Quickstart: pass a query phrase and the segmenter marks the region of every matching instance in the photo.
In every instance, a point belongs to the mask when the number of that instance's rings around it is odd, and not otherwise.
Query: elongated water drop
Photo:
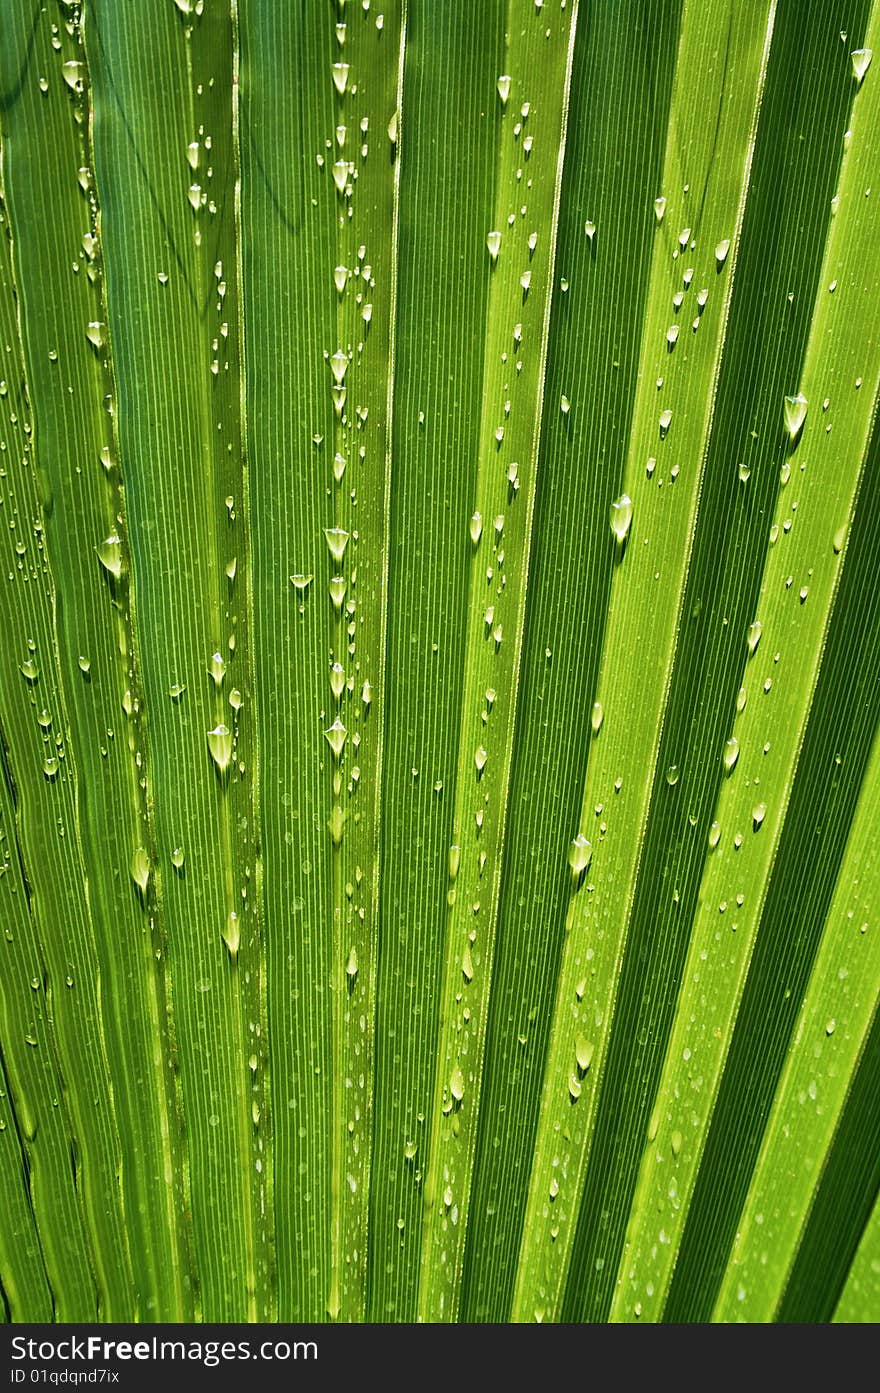
[[[305,591],[313,580],[313,576],[300,573],[290,576],[290,580],[295,589],[301,591]]]
[[[659,420],[659,428],[661,436],[665,438],[671,424],[672,416],[672,411],[669,409],[665,409],[660,413]]]
[[[737,762],[739,754],[739,743],[737,737],[733,736],[726,741],[723,758],[723,764],[725,773],[730,774],[733,770]]]
[[[338,94],[343,95],[346,91],[350,69],[348,64],[339,62],[332,65],[332,74],[334,86]]]
[[[460,1066],[455,1065],[451,1072],[449,1082],[449,1089],[452,1096],[455,1100],[459,1102],[463,1099],[465,1091],[465,1080]]]
[[[121,540],[117,534],[111,534],[96,548],[98,557],[104,569],[117,580],[121,577],[122,567],[122,557]]]
[[[654,201],[654,211],[657,224],[661,223],[664,217],[667,204],[667,199],[663,196],[659,196]]]
[[[355,946],[351,946],[346,965],[346,974],[352,982],[356,978],[359,968],[357,950]]]
[[[331,370],[335,381],[341,384],[345,376],[349,366],[349,360],[347,355],[342,349],[338,349],[329,359]]]
[[[596,233],[596,224],[590,220],[585,221],[585,234],[590,243],[593,243]]]
[[[474,758],[475,764],[478,774],[482,773],[488,759],[488,753],[482,745],[477,747]]]
[[[324,535],[331,554],[337,562],[341,562],[348,544],[350,535],[347,531],[341,528],[328,528],[324,530]]]
[[[574,877],[579,878],[589,866],[592,858],[592,844],[582,833],[578,833],[570,844],[568,851],[569,864]]]
[[[62,63],[61,70],[65,81],[70,89],[76,93],[80,93],[83,89],[83,65],[80,61],[70,60]]]
[[[331,726],[324,734],[336,760],[340,759],[347,737],[347,731],[341,719],[337,717]]]
[[[338,846],[341,844],[343,836],[345,819],[343,811],[340,805],[336,804],[333,808],[327,823],[327,827],[334,845]]]
[[[724,238],[716,246],[715,251],[716,265],[719,270],[723,267],[729,253],[730,247],[730,239]]]
[[[475,512],[470,519],[469,530],[472,543],[476,546],[481,538],[483,522],[482,516],[479,512]]]
[[[501,231],[493,230],[488,233],[486,239],[486,243],[489,254],[493,264],[496,262],[500,251],[501,241]]]
[[[27,682],[32,684],[36,682],[39,675],[39,671],[36,663],[32,658],[28,658],[20,665],[20,671],[25,678]]]
[[[598,734],[604,718],[604,711],[601,702],[597,700],[593,705],[591,715],[591,727],[594,734]]]
[[[341,698],[342,693],[344,689],[346,680],[344,668],[339,662],[334,662],[331,668],[330,683],[333,694],[337,701]]]
[[[227,669],[226,663],[223,657],[219,652],[215,652],[211,657],[209,669],[209,674],[218,688],[221,686]]]
[[[580,1035],[576,1038],[575,1051],[578,1066],[581,1071],[586,1072],[590,1067],[592,1060],[594,1051],[594,1047],[593,1043],[586,1040],[584,1036]]]
[[[171,851],[171,861],[174,868],[179,871],[183,869],[185,861],[185,853],[182,847],[178,846]]]
[[[714,850],[720,841],[721,831],[720,823],[715,819],[710,826],[708,836],[708,841],[710,849]]]
[[[130,869],[132,878],[142,895],[146,895],[150,874],[150,861],[147,851],[142,847],[138,847],[132,855]]]
[[[341,611],[346,592],[346,582],[344,577],[340,576],[331,577],[328,588],[332,603],[337,612]]]
[[[510,75],[502,74],[497,80],[497,91],[503,107],[506,106],[509,96],[511,81]]]
[[[760,802],[753,806],[752,812],[753,828],[756,832],[764,820],[766,813],[766,803]]]
[[[760,620],[756,620],[750,625],[747,636],[748,651],[750,656],[754,654],[760,641],[762,633],[762,624]]]
[[[794,396],[785,396],[784,401],[784,415],[786,429],[792,442],[796,439],[804,423],[807,411],[808,403],[802,392]]]
[[[471,944],[467,943],[462,956],[461,965],[462,975],[468,983],[473,979],[474,973],[474,969],[470,945]]]
[[[632,500],[627,494],[623,494],[611,504],[610,521],[611,529],[619,545],[624,542],[628,534],[632,520],[633,510]]]
[[[867,72],[872,60],[873,52],[870,48],[863,48],[853,51],[851,54],[853,73],[856,82],[859,87]]]
[[[240,929],[238,915],[233,909],[227,915],[226,923],[221,935],[231,957],[234,961],[237,956],[240,944]]]
[[[673,324],[669,326],[666,332],[666,339],[670,347],[674,346],[679,336],[680,330],[679,325]]]
[[[226,772],[231,762],[233,746],[233,735],[225,724],[220,723],[214,729],[207,732],[207,739],[210,753],[218,770],[222,773]]]

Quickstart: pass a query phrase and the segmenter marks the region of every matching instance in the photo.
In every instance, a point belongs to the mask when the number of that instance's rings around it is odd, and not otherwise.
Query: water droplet
[[[398,112],[395,110],[389,120],[387,127],[387,132],[389,140],[392,145],[396,145],[398,136]]]
[[[52,780],[56,777],[59,769],[59,759],[55,756],[47,756],[43,762],[43,771],[46,778]]]
[[[338,94],[342,95],[346,92],[349,74],[349,65],[341,62],[332,65],[332,74],[334,86]]]
[[[591,715],[591,727],[594,734],[598,734],[603,722],[604,714],[603,707],[600,701],[596,700],[593,705]]]
[[[653,206],[656,220],[658,224],[662,222],[664,217],[667,204],[667,199],[663,196],[659,196],[654,201]]]
[[[589,1070],[592,1060],[594,1052],[594,1047],[593,1043],[586,1040],[584,1036],[580,1035],[576,1038],[575,1051],[578,1068],[583,1072]]]
[[[665,777],[668,785],[673,786],[678,783],[679,775],[679,769],[677,765],[672,765],[667,768]]]
[[[468,983],[473,979],[474,974],[474,970],[470,946],[469,942],[465,947],[462,957],[461,968],[463,976]]]
[[[182,847],[178,846],[171,851],[171,860],[173,867],[177,870],[182,870],[185,863],[185,853]]]
[[[504,74],[497,79],[497,88],[499,97],[503,106],[506,106],[509,96],[511,80],[510,75]]]
[[[592,245],[596,232],[596,224],[588,219],[585,223],[585,234]]]
[[[628,534],[633,516],[633,506],[632,501],[627,494],[623,494],[611,504],[610,521],[611,529],[618,543],[623,544]]]
[[[345,820],[342,808],[338,803],[333,808],[327,823],[327,827],[334,845],[339,846],[342,841]]]
[[[563,394],[560,399],[560,409],[563,415],[567,415],[570,411],[570,401],[568,397]]]
[[[206,734],[210,753],[220,773],[225,773],[231,762],[233,747],[233,739],[232,734],[225,724],[220,723]]]
[[[715,250],[716,266],[719,271],[722,268],[727,258],[730,248],[730,239],[724,238],[716,246]]]
[[[150,873],[150,860],[147,852],[144,848],[138,847],[133,854],[130,865],[132,879],[142,895],[146,895]]]
[[[752,812],[753,828],[756,832],[764,820],[766,813],[766,805],[762,801],[753,806]]]
[[[834,1032],[836,1028],[836,1021],[834,1018],[830,1018],[826,1023],[825,1027],[826,1035],[831,1036]]]
[[[574,1103],[580,1098],[582,1090],[582,1085],[580,1079],[574,1074],[570,1074],[568,1082],[568,1091]]]
[[[238,914],[233,910],[228,913],[224,930],[221,935],[229,953],[233,960],[237,957],[240,941],[240,934]]]
[[[178,682],[173,684],[168,690],[168,695],[173,701],[178,701],[186,689],[185,684],[184,684]]]
[[[747,483],[751,475],[751,468],[745,462],[740,462],[738,465],[738,477],[740,482]]]
[[[488,754],[484,747],[481,745],[476,748],[474,759],[478,774],[482,773],[488,758]]]
[[[835,555],[839,555],[842,551],[846,541],[847,527],[844,523],[835,533],[832,541],[833,551]]]
[[[306,590],[313,580],[313,576],[300,573],[290,576],[290,580],[295,589],[302,591]]]
[[[720,841],[721,831],[720,823],[715,819],[710,826],[708,836],[708,841],[710,849],[714,850]]]
[[[346,592],[346,585],[345,578],[341,576],[336,576],[331,578],[328,588],[332,603],[337,611],[341,611]]]
[[[481,537],[483,521],[480,512],[475,512],[470,519],[469,530],[472,543],[476,546]]]
[[[569,846],[568,853],[569,864],[574,877],[578,878],[586,871],[590,864],[592,856],[592,844],[582,833],[578,833]]]
[[[723,757],[723,766],[726,774],[730,774],[733,770],[737,762],[739,755],[739,743],[737,737],[733,736],[726,741]]]
[[[81,93],[83,89],[83,65],[80,61],[70,60],[62,63],[61,68],[63,78],[70,89],[76,93]]]
[[[460,1066],[455,1065],[452,1070],[449,1081],[449,1089],[452,1096],[456,1101],[461,1102],[464,1096],[465,1088],[465,1080]]]
[[[791,440],[794,441],[798,435],[803,425],[807,411],[808,404],[806,398],[801,392],[794,396],[785,396],[784,401],[784,410],[785,426]]]
[[[667,408],[660,413],[659,420],[659,428],[661,437],[665,437],[671,424],[672,416],[672,411]]]
[[[350,535],[347,531],[341,528],[326,528],[323,533],[332,556],[337,562],[341,562],[348,544]]]
[[[673,1131],[671,1135],[670,1142],[672,1153],[674,1157],[678,1156],[681,1149],[683,1139],[680,1131]]]
[[[873,55],[873,51],[869,48],[864,48],[853,51],[851,54],[853,74],[857,84],[860,85],[866,74],[871,63]]]
[[[679,336],[680,330],[679,326],[676,323],[669,326],[666,332],[666,339],[670,347],[674,346]]]
[[[110,534],[96,549],[98,557],[104,569],[117,580],[121,577],[122,567],[122,557],[121,542],[118,534]]]
[[[412,1140],[407,1140],[404,1149],[404,1156],[407,1161],[410,1161],[414,1159],[417,1153],[417,1143]]]
[[[38,668],[33,658],[29,658],[19,665],[20,671],[28,683],[34,684],[37,681],[39,674]]]
[[[334,379],[337,384],[341,384],[343,381],[349,366],[349,358],[340,348],[330,357],[329,362]]]
[[[347,730],[338,716],[329,729],[323,732],[336,760],[340,759],[347,737]]]
[[[343,666],[338,662],[334,662],[331,668],[330,681],[331,689],[336,700],[340,699],[345,686],[346,678]]]
[[[106,331],[105,326],[102,322],[93,321],[88,324],[85,332],[88,340],[99,351],[105,347],[106,341],[105,335]]]
[[[350,949],[346,966],[346,975],[353,981],[358,972],[358,957],[356,947],[352,946]]]
[[[748,651],[750,656],[754,655],[760,641],[762,633],[762,624],[760,620],[756,620],[750,625],[747,636]]]
[[[211,657],[210,664],[208,671],[214,682],[216,687],[221,687],[227,669],[227,665],[223,657],[219,652],[215,652]]]
[[[493,230],[487,234],[486,242],[490,257],[493,264],[496,262],[500,251],[501,241],[501,231]]]

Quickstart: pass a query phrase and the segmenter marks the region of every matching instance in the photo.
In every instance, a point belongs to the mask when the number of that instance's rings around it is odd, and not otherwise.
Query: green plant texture
[[[880,1319],[880,679],[880,0],[0,0],[0,1311],[8,1321],[868,1322]]]

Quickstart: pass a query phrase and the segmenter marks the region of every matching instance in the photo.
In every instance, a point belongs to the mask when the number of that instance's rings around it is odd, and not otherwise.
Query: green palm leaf
[[[8,1320],[869,1321],[878,1316],[878,803],[877,402],[880,389],[877,6],[866,0],[814,4],[491,0],[491,4],[165,0],[152,6],[1,0],[0,488],[6,577],[0,642],[1,1190],[8,1217],[0,1243],[0,1282]]]

